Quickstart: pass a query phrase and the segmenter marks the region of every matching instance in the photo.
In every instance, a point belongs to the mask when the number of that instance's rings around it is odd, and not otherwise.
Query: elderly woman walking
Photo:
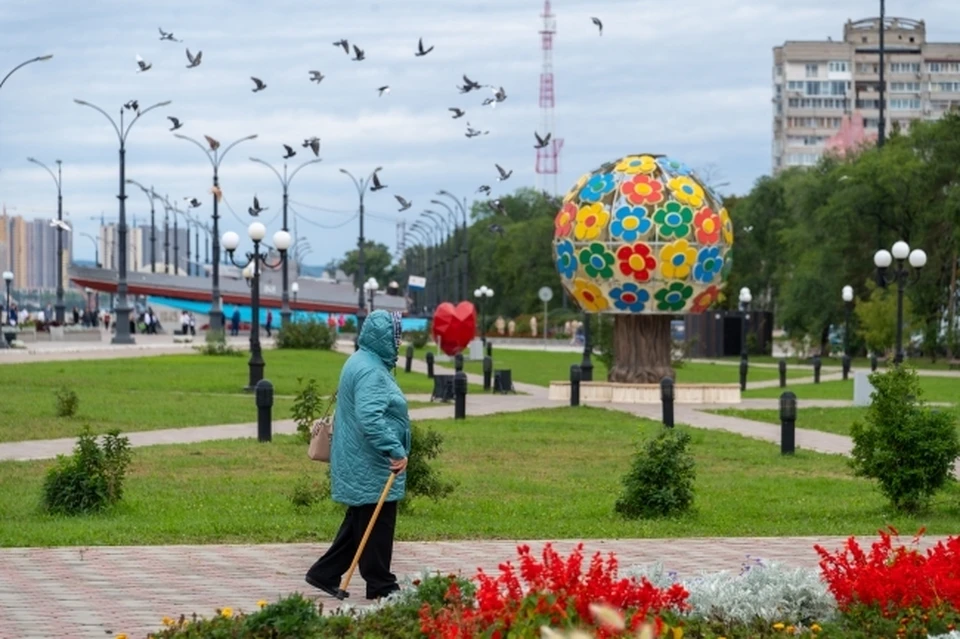
[[[398,474],[383,506],[359,561],[360,573],[366,583],[366,599],[378,599],[399,590],[396,576],[390,571],[398,502],[405,494],[405,470],[410,449],[411,439],[407,402],[392,373],[397,361],[400,341],[400,316],[377,309],[364,320],[358,341],[359,348],[345,363],[340,374],[331,448],[331,484],[333,500],[348,506],[344,519],[330,548],[306,573],[306,583],[336,597],[342,577],[348,570],[391,471]]]

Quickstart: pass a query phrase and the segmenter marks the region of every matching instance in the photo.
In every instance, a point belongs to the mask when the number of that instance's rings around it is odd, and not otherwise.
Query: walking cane
[[[375,524],[380,511],[391,488],[397,476],[397,471],[392,471],[388,479],[373,513],[371,517],[354,558],[344,578],[336,597],[339,600],[344,600],[348,595],[347,588],[354,572],[357,566],[366,544]]]

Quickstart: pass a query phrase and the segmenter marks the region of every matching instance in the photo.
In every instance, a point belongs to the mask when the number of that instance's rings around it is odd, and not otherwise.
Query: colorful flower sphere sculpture
[[[642,154],[627,156],[583,176],[564,198],[562,208],[555,217],[554,258],[564,286],[586,312],[622,314],[672,314],[704,312],[716,301],[732,264],[729,252],[733,242],[733,226],[719,195],[706,186],[685,163],[663,156]]]

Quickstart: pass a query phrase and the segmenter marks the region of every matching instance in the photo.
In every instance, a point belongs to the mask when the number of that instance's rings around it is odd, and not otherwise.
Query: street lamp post
[[[119,250],[116,319],[116,332],[112,340],[112,344],[133,344],[135,341],[130,332],[130,317],[131,309],[127,295],[128,288],[127,277],[127,229],[125,205],[126,195],[125,188],[126,184],[125,169],[126,140],[133,125],[144,115],[154,109],[169,105],[170,101],[160,102],[142,110],[138,110],[136,115],[125,128],[124,121],[124,109],[121,107],[119,126],[103,109],[85,101],[74,99],[75,103],[92,108],[102,114],[112,125],[118,137],[119,145],[119,209],[118,240],[120,244]]]
[[[99,243],[98,238],[94,238],[91,234],[80,232],[79,235],[83,237],[88,238],[94,244],[95,250],[95,262],[96,268],[101,268],[99,257]]]
[[[373,177],[383,168],[378,166],[375,170],[362,181],[357,179],[348,171],[342,168],[338,170],[349,177],[356,187],[360,206],[358,210],[359,220],[358,253],[357,277],[356,278],[358,293],[357,332],[358,337],[366,316],[363,282],[366,275],[365,271],[364,224],[364,195]]]
[[[299,282],[293,282],[290,287],[290,290],[293,295],[293,300],[294,304],[296,304],[299,291]]]
[[[134,179],[127,179],[127,183],[132,184],[141,189],[148,198],[150,206],[150,224],[151,228],[150,241],[151,250],[150,248],[151,272],[156,273],[156,238],[155,209],[154,200],[159,198],[152,186],[148,189]]]
[[[315,158],[301,164],[288,175],[288,167],[285,161],[282,176],[273,166],[263,160],[251,157],[251,161],[262,164],[271,170],[281,182],[282,188],[282,230],[289,231],[288,224],[288,191],[290,183],[298,172],[306,166],[321,162],[322,158]],[[282,266],[282,289],[280,318],[281,316],[281,328],[289,324],[291,313],[289,302],[289,257],[285,251]]]
[[[850,321],[854,298],[854,292],[852,287],[848,285],[842,288],[842,297],[845,307],[845,319],[842,367],[842,372],[843,380],[847,380],[851,366],[850,345]]]
[[[739,301],[741,316],[741,360],[745,362],[748,361],[748,353],[747,342],[750,305],[752,301],[752,295],[749,287],[742,287],[739,293]]]
[[[268,254],[260,251],[260,245],[266,234],[266,227],[261,222],[252,222],[248,228],[248,234],[254,245],[253,251],[246,254],[246,262],[241,264],[234,260],[234,253],[239,244],[239,235],[231,230],[223,234],[222,244],[231,263],[245,271],[252,266],[251,289],[251,307],[252,313],[250,343],[251,356],[248,363],[249,375],[247,391],[253,391],[258,382],[262,380],[265,363],[263,359],[259,335],[260,325],[259,319],[260,309],[259,281],[261,264],[270,268],[278,268],[281,263],[271,264],[268,260]],[[289,232],[281,230],[272,235],[275,247],[279,252],[282,260],[292,241]]]
[[[450,276],[452,268],[452,254],[451,229],[447,220],[438,212],[427,210],[422,213],[436,223],[441,238],[445,232],[447,238],[438,240],[437,245],[438,252],[441,244],[446,244],[445,256],[441,259],[443,275],[442,279],[441,298],[439,302],[446,301],[448,297],[452,296],[452,287],[450,281]]]
[[[422,220],[419,220],[410,226],[410,232],[420,239],[423,249],[421,262],[423,274],[426,279],[426,283],[421,296],[421,306],[427,309],[431,307],[431,294],[433,285],[431,239],[431,234],[428,228],[422,225]]]
[[[431,200],[431,204],[436,204],[443,207],[449,213],[449,222],[452,229],[452,233],[453,239],[460,235],[460,240],[456,249],[456,259],[452,258],[453,284],[451,288],[455,302],[461,300],[461,284],[463,280],[460,276],[460,269],[465,255],[463,238],[465,232],[459,232],[457,216],[451,207],[439,200]],[[462,296],[466,298],[468,294],[465,288],[462,292]],[[453,252],[454,247],[451,244],[450,251]]]
[[[905,263],[914,269],[915,277],[919,277],[920,269],[926,265],[927,257],[925,251],[918,249],[911,250],[908,244],[903,241],[898,241],[893,244],[890,251],[883,249],[878,250],[874,256],[874,263],[878,270],[878,279],[885,285],[895,282],[897,286],[897,307],[896,350],[894,362],[897,366],[902,363],[904,358],[903,345],[903,305],[904,291],[907,285],[910,273]],[[888,274],[888,270],[895,260],[896,264],[893,272]]]
[[[28,161],[41,167],[49,173],[55,184],[57,189],[57,284],[55,310],[55,319],[58,324],[63,325],[65,321],[64,286],[63,279],[63,230],[62,165],[61,160],[56,159],[57,170],[55,174],[47,165],[29,156]]]
[[[466,203],[466,197],[461,201],[453,194],[445,190],[439,190],[437,195],[448,197],[455,203],[462,216],[462,230],[463,234],[461,243],[461,247],[463,251],[463,266],[461,274],[462,278],[461,290],[466,294],[469,289],[468,285],[469,279],[469,246],[468,219]]]
[[[369,299],[369,307],[371,313],[374,309],[374,300],[375,294],[379,287],[378,283],[374,277],[370,277],[364,284],[363,287],[367,294]]]
[[[11,292],[12,282],[14,278],[14,274],[9,271],[4,271],[2,274],[2,279],[4,280],[6,292],[6,297],[3,316],[0,322],[0,326],[4,326],[9,325],[10,321],[11,299]],[[5,349],[9,347],[6,337],[1,330],[0,332],[0,349]]]
[[[21,68],[29,64],[37,62],[44,61],[51,59],[53,57],[52,53],[47,55],[39,56],[25,61],[19,64],[9,71],[0,82],[0,89],[4,85],[8,78],[15,72]]]
[[[493,298],[494,291],[485,285],[483,285],[474,291],[474,297],[478,299],[481,311],[481,321],[478,330],[480,334],[481,340],[484,345],[486,344],[486,318],[485,314],[486,308],[485,299]]]
[[[219,169],[222,161],[227,153],[234,147],[242,142],[258,138],[256,134],[250,135],[235,141],[220,151],[221,144],[212,138],[207,137],[209,149],[196,140],[187,136],[174,133],[175,137],[188,141],[196,145],[207,157],[211,164],[213,171],[213,211],[212,215],[213,225],[211,233],[212,241],[212,275],[211,308],[209,314],[209,325],[211,330],[218,331],[224,331],[224,321],[220,289],[219,272],[220,260],[219,207]]]

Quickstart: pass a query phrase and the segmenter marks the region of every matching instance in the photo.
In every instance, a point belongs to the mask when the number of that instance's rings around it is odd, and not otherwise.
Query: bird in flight
[[[412,207],[412,202],[407,201],[406,199],[399,195],[395,195],[395,199],[397,200],[401,207],[398,212],[402,212],[407,210]]]
[[[452,112],[453,112],[453,114],[452,119],[457,119],[465,115],[465,111],[459,108],[449,108],[448,110]]]
[[[310,81],[319,84],[323,80],[325,76],[321,72],[317,70],[309,70],[310,77]]]
[[[138,53],[136,56],[136,60],[139,68],[139,72],[144,72],[148,70],[152,67],[152,63],[146,62]]]
[[[292,147],[286,144],[282,144],[286,152],[282,159],[287,159],[291,158],[296,155],[296,151],[293,150]]]
[[[385,93],[389,93],[391,88],[387,85],[385,85],[378,88],[378,97],[382,97]]]
[[[482,185],[477,189],[476,193],[483,193],[487,195],[489,195],[491,191],[491,187],[488,185]]]
[[[342,39],[338,41],[333,43],[333,46],[342,47],[345,53],[345,54],[349,55],[350,51],[349,43],[346,39]]]
[[[55,219],[50,221],[50,227],[61,229],[65,231],[70,232],[71,228],[65,221]]]
[[[321,143],[319,137],[310,137],[312,138],[305,139],[302,145],[303,148],[310,148],[314,153],[318,157]]]
[[[595,17],[591,17],[591,20],[593,24],[597,26],[599,31],[599,35],[602,35],[603,27],[602,21],[599,18]]]
[[[507,171],[502,167],[498,164],[494,164],[499,173],[499,178],[498,176],[497,181],[504,181],[508,179],[512,174],[513,170]]]
[[[505,231],[503,227],[499,224],[493,223],[488,226],[488,231],[492,233],[496,233],[502,237]]]
[[[258,92],[263,90],[268,86],[259,79],[260,78],[251,77],[251,80],[255,83],[255,88],[251,92]]]
[[[538,132],[535,132],[535,137],[538,143],[533,147],[536,149],[540,149],[544,148],[548,145],[551,138],[552,133],[547,133],[545,137],[541,138]]]
[[[508,214],[502,203],[500,199],[495,199],[489,203],[490,208],[491,208],[497,213],[501,215],[508,216]]]
[[[181,42],[181,40],[177,40],[172,32],[166,32],[161,28],[158,27],[159,32],[161,41],[165,40],[177,42]]]
[[[489,134],[489,131],[481,131],[476,129],[471,126],[469,122],[467,124],[467,131],[465,134],[466,137],[471,138],[476,137],[481,135],[485,135]]]
[[[263,211],[270,207],[261,207],[257,196],[255,195],[253,199],[253,206],[248,208],[248,212],[251,216],[255,217],[259,215]]]
[[[178,118],[171,116],[166,117],[171,121],[172,127],[168,130],[173,131],[177,130],[183,126],[182,122]]]
[[[376,170],[372,176],[372,180],[373,184],[370,189],[372,191],[377,191],[387,187],[381,183],[378,176],[378,172]]]
[[[220,146],[220,142],[210,136],[204,135],[205,138],[212,151],[216,151]]]
[[[194,57],[191,53],[188,47],[186,50],[186,55],[189,62],[186,68],[193,68],[199,66],[201,62],[202,55],[202,51],[198,51]]]
[[[131,100],[123,105],[126,109],[135,111],[139,112],[139,105],[137,100]]]
[[[464,74],[463,76],[465,92],[468,91],[481,88],[480,84],[470,79]]]
[[[415,54],[415,56],[420,57],[424,56],[431,52],[434,48],[434,46],[430,46],[430,47],[424,50],[423,40],[424,39],[420,38],[418,44],[418,50]]]
[[[201,202],[196,198],[195,197],[189,198],[185,197],[184,200],[188,200],[189,206],[192,208],[197,208],[201,206]]]
[[[365,59],[365,55],[364,51],[354,44],[353,47],[355,54],[354,58],[351,60],[358,61],[362,61]]]

